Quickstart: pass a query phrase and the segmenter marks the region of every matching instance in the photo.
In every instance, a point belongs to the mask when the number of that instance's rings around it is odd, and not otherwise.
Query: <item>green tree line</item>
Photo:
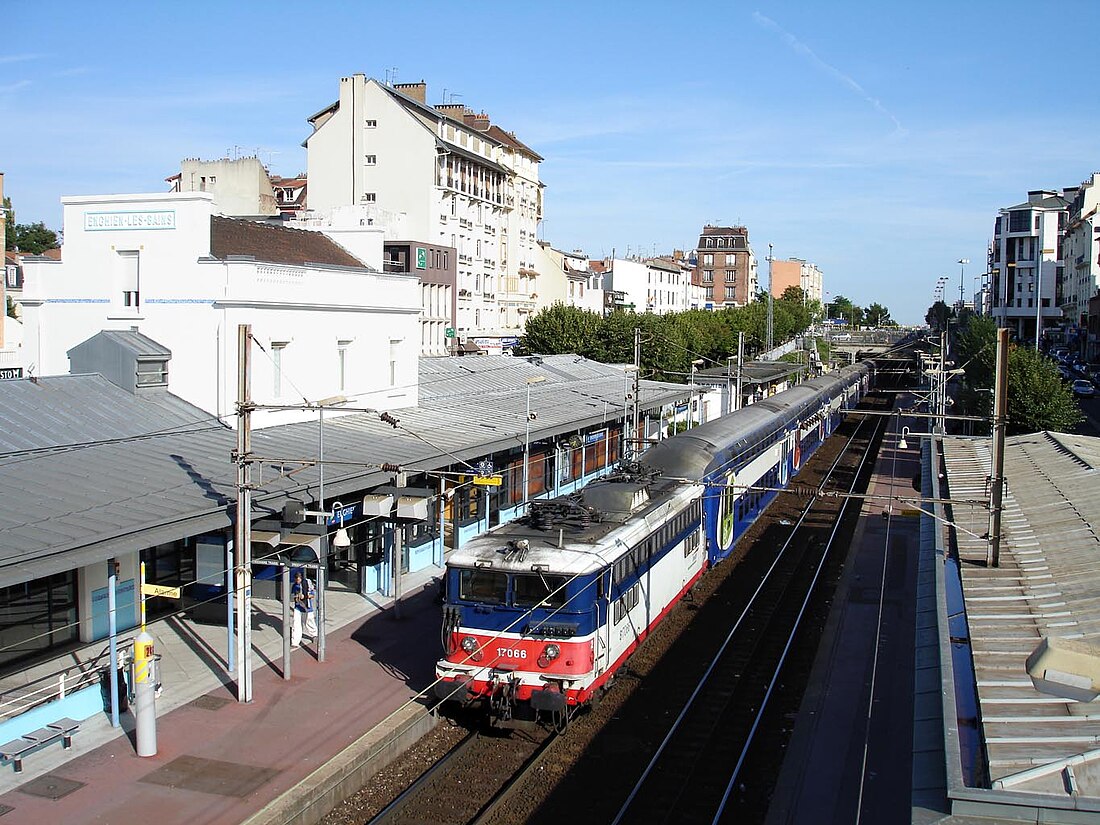
[[[663,315],[616,311],[606,316],[559,303],[544,309],[530,318],[519,342],[518,354],[550,354],[573,353],[604,363],[632,363],[634,359],[634,329],[640,327],[642,335],[641,365],[644,374],[662,379],[682,380],[689,371],[693,360],[704,359],[704,368],[722,365],[737,351],[739,333],[744,332],[746,357],[762,351],[766,346],[767,312],[766,295],[746,306],[716,310],[691,310]],[[825,314],[819,301],[805,299],[804,291],[793,286],[773,302],[773,342],[780,343],[805,331]]]

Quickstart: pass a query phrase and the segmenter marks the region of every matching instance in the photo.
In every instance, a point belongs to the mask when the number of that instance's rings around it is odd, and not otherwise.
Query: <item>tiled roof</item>
[[[538,161],[542,161],[544,158],[525,144],[517,139],[513,133],[507,132],[495,124],[490,126],[486,133],[494,138],[516,150],[524,153]]]
[[[211,256],[223,260],[231,256],[249,256],[266,263],[294,265],[318,264],[364,268],[365,264],[322,232],[294,229],[241,219],[211,216]]]

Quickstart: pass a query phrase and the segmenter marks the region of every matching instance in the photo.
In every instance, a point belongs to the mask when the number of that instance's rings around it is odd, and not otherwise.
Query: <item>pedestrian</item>
[[[300,570],[295,572],[295,581],[291,588],[291,596],[294,608],[291,632],[291,646],[298,646],[302,643],[303,635],[311,640],[315,639],[317,633],[315,617],[315,602],[316,592],[314,583],[303,575]]]

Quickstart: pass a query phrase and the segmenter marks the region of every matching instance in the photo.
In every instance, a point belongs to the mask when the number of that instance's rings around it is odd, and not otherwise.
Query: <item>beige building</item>
[[[186,159],[181,162],[181,172],[167,179],[171,192],[185,193],[194,192],[204,192],[214,196],[214,209],[219,214],[238,217],[265,217],[279,214],[276,195],[266,169],[257,157],[252,156],[235,159],[224,158],[217,160]]]
[[[404,235],[457,250],[457,332],[459,339],[513,337],[521,333],[537,302],[537,227],[542,215],[542,186],[539,177],[540,156],[507,131],[492,123],[489,116],[458,104],[428,105],[425,82],[388,85],[358,73],[340,80],[339,99],[309,119],[314,132],[306,139],[310,213],[322,215],[341,207],[363,204],[403,217]]]
[[[775,259],[770,262],[771,276],[770,291],[774,298],[781,298],[786,289],[793,286],[802,289],[807,300],[814,300],[821,302],[823,293],[822,288],[823,283],[822,274],[816,265],[799,258],[792,258],[788,260],[781,260]]]
[[[1062,250],[1063,266],[1060,273],[1059,292],[1060,304],[1064,318],[1074,325],[1086,326],[1090,299],[1097,295],[1100,281],[1100,220],[1097,213],[1100,208],[1100,173],[1095,173],[1079,186],[1069,204]]]

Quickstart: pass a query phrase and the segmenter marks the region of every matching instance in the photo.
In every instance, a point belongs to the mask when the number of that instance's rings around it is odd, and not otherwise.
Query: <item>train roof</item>
[[[668,476],[692,480],[702,479],[713,467],[714,462],[724,455],[735,455],[752,447],[774,430],[778,423],[792,423],[816,406],[822,394],[830,395],[837,388],[849,385],[869,369],[865,364],[858,364],[844,368],[836,373],[819,376],[757,403],[733,412],[654,445],[640,456],[640,462]]]
[[[529,501],[530,514],[497,527],[474,539],[452,554],[448,561],[449,566],[465,567],[486,566],[514,572],[531,571],[536,564],[556,573],[575,575],[594,572],[604,567],[624,549],[652,531],[651,523],[670,507],[676,491],[687,487],[678,481],[659,478],[652,472],[638,474],[635,467],[627,465],[615,474],[592,482],[580,491],[553,499]],[[623,531],[614,541],[608,541],[614,531]]]

